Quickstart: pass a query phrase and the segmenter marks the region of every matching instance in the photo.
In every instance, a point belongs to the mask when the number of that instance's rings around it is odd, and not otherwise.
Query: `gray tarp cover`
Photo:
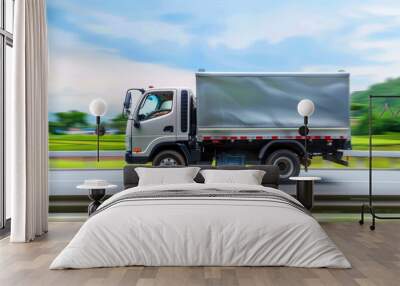
[[[244,128],[248,127],[267,128],[297,127],[302,124],[302,119],[297,112],[297,104],[302,99],[311,99],[315,105],[315,111],[311,119],[311,126],[319,128],[349,127],[349,74],[345,73],[321,74],[229,74],[207,73],[196,73],[198,112],[198,128]]]

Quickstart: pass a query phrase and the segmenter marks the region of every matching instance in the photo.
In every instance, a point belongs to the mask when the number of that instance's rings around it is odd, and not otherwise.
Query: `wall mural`
[[[351,103],[353,149],[366,150],[368,141],[366,126],[367,118],[368,94],[400,93],[400,80],[399,76],[400,56],[395,39],[399,36],[400,26],[395,14],[386,6],[380,6],[372,1],[341,1],[300,3],[296,1],[220,1],[164,1],[48,0],[49,50],[50,55],[49,94],[49,124],[50,168],[120,168],[125,164],[123,158],[126,120],[121,114],[124,97],[128,88],[138,88],[170,86],[186,86],[195,90],[194,72],[201,68],[210,71],[287,71],[332,72],[343,70],[351,73],[352,105]],[[386,100],[383,104],[387,113],[382,113],[382,106],[374,112],[375,144],[382,150],[398,150],[400,140],[399,101]],[[84,152],[96,150],[96,120],[89,112],[89,104],[95,98],[102,98],[107,104],[107,113],[102,119],[101,127],[106,132],[101,138],[100,147],[104,155],[98,164],[95,153]],[[377,167],[400,166],[390,158],[380,158],[374,161]],[[315,159],[311,167],[317,168],[341,166]],[[350,167],[365,167],[365,161],[361,158],[350,159]]]

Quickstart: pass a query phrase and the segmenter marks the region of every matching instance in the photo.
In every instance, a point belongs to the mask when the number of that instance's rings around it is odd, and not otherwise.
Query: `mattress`
[[[99,208],[84,224],[72,240],[50,265],[50,269],[110,267],[141,265],[148,266],[276,266],[311,267],[350,268],[350,263],[313,217],[299,202],[289,195],[279,190],[261,186],[234,184],[200,184],[194,183],[157,186],[145,186],[128,189],[113,196],[104,202]]]

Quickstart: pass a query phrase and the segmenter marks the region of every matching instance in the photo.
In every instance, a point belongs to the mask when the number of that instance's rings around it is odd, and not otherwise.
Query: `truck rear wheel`
[[[270,165],[274,165],[278,167],[280,172],[280,180],[287,180],[293,176],[298,176],[300,169],[300,161],[298,155],[290,150],[282,149],[283,150],[278,150],[269,155],[266,160],[266,164]]]
[[[173,166],[186,165],[184,157],[179,153],[177,151],[171,150],[164,150],[166,151],[162,151],[155,156],[153,160],[153,166]]]

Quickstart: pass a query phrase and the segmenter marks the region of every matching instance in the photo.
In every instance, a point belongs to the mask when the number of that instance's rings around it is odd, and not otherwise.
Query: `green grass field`
[[[49,159],[49,169],[122,169],[126,164],[123,159],[115,160],[102,160],[98,163],[95,159],[93,160],[71,159],[64,159],[53,158]]]
[[[378,135],[374,135],[373,138],[372,143],[374,147],[374,150],[387,150],[400,151],[400,133],[386,133],[388,134]],[[363,136],[352,136],[351,140],[352,142],[352,146],[353,150],[367,150],[369,145],[369,137],[365,135],[361,135]]]
[[[49,135],[49,151],[84,151],[97,150],[97,137],[94,135]],[[100,137],[100,150],[125,150],[125,145],[124,141],[125,139],[125,135],[105,135]]]

